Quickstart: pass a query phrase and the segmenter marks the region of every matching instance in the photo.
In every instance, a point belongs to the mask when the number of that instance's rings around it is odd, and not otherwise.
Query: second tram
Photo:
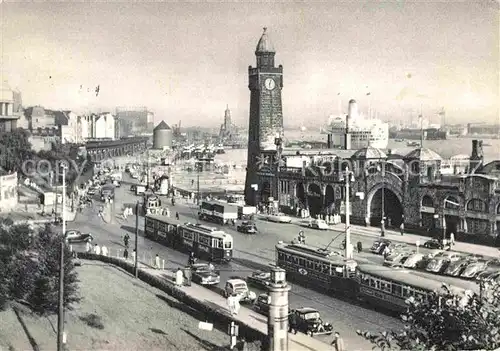
[[[197,257],[211,261],[218,262],[228,262],[232,259],[233,251],[233,239],[231,235],[212,227],[205,226],[199,224],[183,223],[173,218],[156,215],[147,215],[145,221],[145,235],[153,240],[158,241],[179,251],[194,252]]]

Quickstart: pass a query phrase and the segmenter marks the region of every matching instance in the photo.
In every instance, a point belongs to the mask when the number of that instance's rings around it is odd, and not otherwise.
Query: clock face
[[[275,81],[271,78],[267,78],[265,81],[265,88],[269,90],[273,90],[274,89],[276,84],[275,85]]]

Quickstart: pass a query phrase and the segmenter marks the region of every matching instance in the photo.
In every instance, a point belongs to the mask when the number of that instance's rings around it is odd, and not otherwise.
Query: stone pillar
[[[3,117],[4,113],[4,103],[0,102],[0,115],[2,115]]]
[[[290,289],[285,279],[285,271],[280,268],[273,268],[271,274],[271,282],[268,288],[269,290],[269,301],[268,330],[268,350],[273,351],[288,351],[288,314],[289,312],[288,293]]]

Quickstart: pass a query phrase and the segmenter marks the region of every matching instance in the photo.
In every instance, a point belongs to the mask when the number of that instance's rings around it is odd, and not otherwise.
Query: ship
[[[366,118],[358,112],[357,104],[355,100],[349,101],[349,111],[347,115],[335,117],[330,115],[328,125],[323,130],[328,136],[329,144],[329,148],[345,148],[347,135],[350,135],[350,149],[361,149],[369,146],[381,149],[386,149],[388,145],[389,135],[389,124],[378,119]]]
[[[422,138],[425,140],[445,140],[449,137],[447,131],[437,128],[427,128],[423,129],[417,128],[403,128],[405,129],[390,131],[388,136],[392,139],[422,140]]]

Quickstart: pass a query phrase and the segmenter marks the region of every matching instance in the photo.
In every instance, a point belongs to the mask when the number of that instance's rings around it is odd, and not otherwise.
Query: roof
[[[307,313],[311,313],[320,312],[317,309],[308,307],[303,307],[295,309],[297,312],[307,314]]]
[[[263,33],[257,45],[255,54],[256,53],[275,53],[275,51],[274,47],[269,38],[267,32],[267,28],[263,28]]]
[[[286,157],[287,156],[336,156],[340,158],[345,159],[352,157],[357,150],[332,149],[313,149],[291,148],[287,148],[283,151],[282,155]]]
[[[416,149],[409,153],[403,158],[411,160],[429,161],[433,161],[442,160],[442,157],[432,150],[427,148],[421,148],[423,147]]]
[[[373,146],[369,146],[367,147],[359,150],[354,153],[352,157],[358,159],[383,159],[387,158],[387,156],[382,150],[372,147]]]
[[[162,130],[171,130],[170,126],[168,126],[168,124],[164,121],[162,120],[154,129],[153,131]]]

